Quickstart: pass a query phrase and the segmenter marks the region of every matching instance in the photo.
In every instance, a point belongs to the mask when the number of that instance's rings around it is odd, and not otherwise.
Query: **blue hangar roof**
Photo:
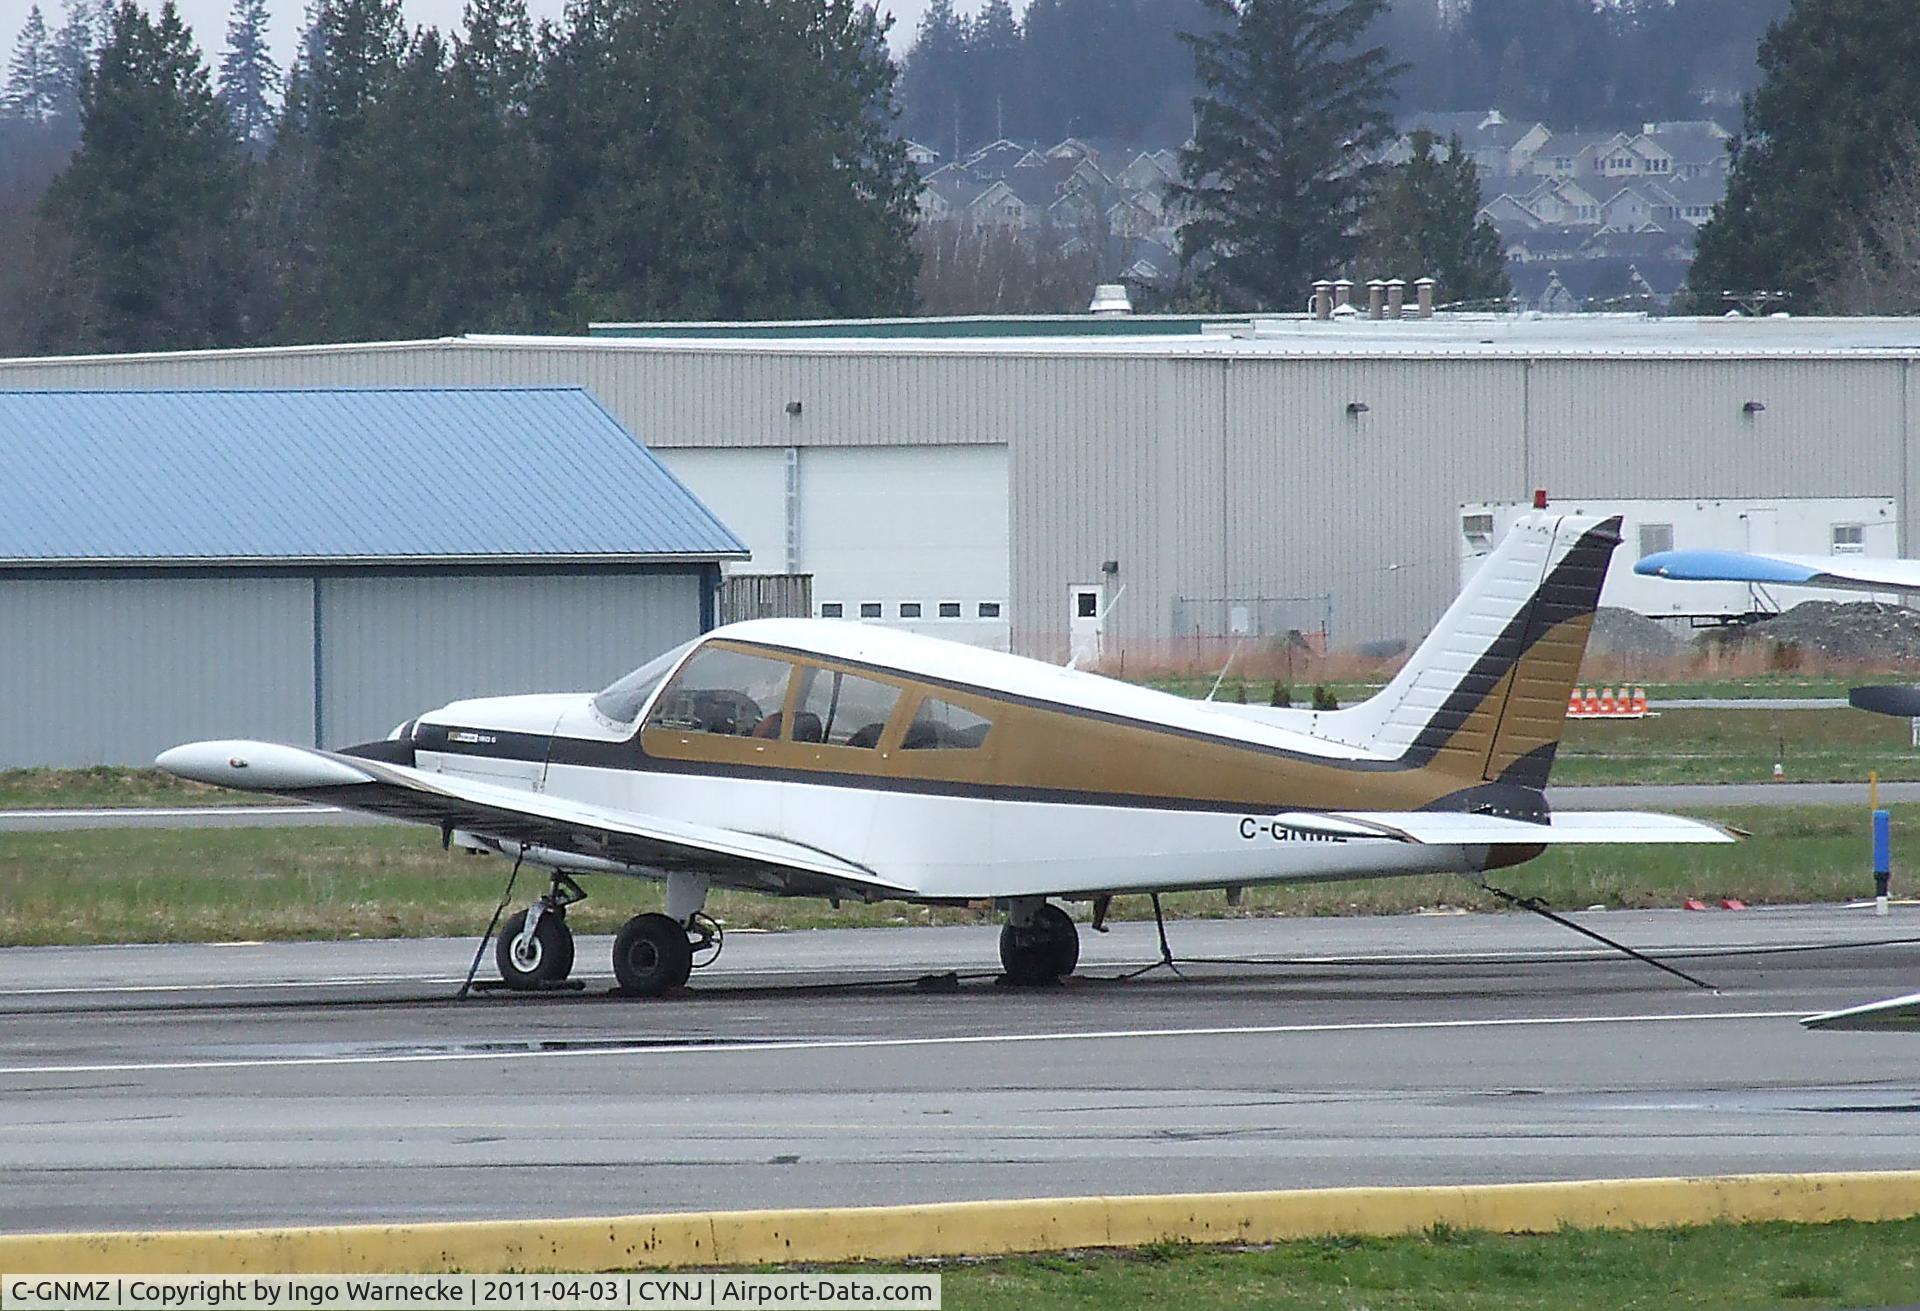
[[[471,561],[475,563],[697,561],[744,556],[748,548],[585,390],[576,388],[89,391],[0,391],[0,565]]]

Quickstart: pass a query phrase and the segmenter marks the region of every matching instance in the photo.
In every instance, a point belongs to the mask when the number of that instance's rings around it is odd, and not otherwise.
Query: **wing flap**
[[[1451,845],[1710,844],[1736,841],[1736,833],[1721,826],[1679,816],[1638,812],[1575,812],[1555,814],[1545,823],[1474,813],[1439,811],[1396,812],[1357,811],[1316,813],[1302,812],[1277,816],[1275,823],[1316,835],[1331,837],[1382,837],[1422,845]]]
[[[259,742],[225,741],[190,744],[164,753],[156,763],[171,773],[216,785],[318,801],[403,820],[470,832],[511,844],[523,843],[653,869],[694,869],[751,880],[768,874],[789,882],[797,875],[806,890],[852,889],[884,896],[912,896],[911,890],[887,884],[867,868],[827,852],[776,838],[640,812],[619,811],[550,795],[326,751]]]

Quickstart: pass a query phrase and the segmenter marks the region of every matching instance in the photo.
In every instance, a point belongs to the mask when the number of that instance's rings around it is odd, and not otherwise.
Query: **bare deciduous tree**
[[[1889,152],[1891,166],[1886,181],[1857,220],[1850,246],[1828,291],[1821,298],[1821,309],[1836,314],[1884,314],[1907,315],[1920,313],[1920,131],[1909,125],[1898,133]]]
[[[920,258],[917,290],[920,312],[927,315],[1079,313],[1085,311],[1101,272],[1102,257],[1094,241],[1059,240],[1056,233],[1031,235],[1005,227],[945,221],[922,223],[913,238]]]

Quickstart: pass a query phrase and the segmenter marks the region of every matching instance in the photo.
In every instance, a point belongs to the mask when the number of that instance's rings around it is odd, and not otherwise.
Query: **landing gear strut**
[[[613,948],[613,968],[620,991],[629,996],[656,997],[687,984],[697,953],[712,952],[699,962],[708,965],[719,955],[720,933],[718,924],[702,912],[710,880],[705,874],[674,873],[667,876],[666,913],[646,913],[631,918],[617,934]]]
[[[585,892],[568,875],[554,870],[549,891],[527,909],[506,920],[496,944],[496,963],[505,986],[517,990],[533,990],[558,984],[569,978],[575,955],[573,935],[566,922],[566,908],[585,899]]]
[[[1035,985],[1053,983],[1073,972],[1078,963],[1079,943],[1076,926],[1068,913],[1049,903],[1016,901],[1000,936],[1000,954],[1006,978],[1014,984]]]

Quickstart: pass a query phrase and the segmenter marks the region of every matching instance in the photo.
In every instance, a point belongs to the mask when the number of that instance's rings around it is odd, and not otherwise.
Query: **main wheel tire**
[[[613,950],[613,968],[621,992],[631,996],[657,996],[686,983],[692,969],[692,952],[685,928],[673,919],[656,912],[632,917],[616,935]]]
[[[531,937],[522,945],[521,938],[528,912],[523,910],[510,918],[504,926],[496,944],[496,963],[503,981],[513,989],[528,990],[565,980],[569,976],[575,957],[574,940],[562,914],[551,910],[542,913]]]
[[[1077,929],[1069,914],[1048,902],[1038,907],[1026,927],[1017,927],[1010,922],[1003,927],[1000,939],[1000,952],[1004,970],[1009,979],[1018,984],[1040,984],[1052,982],[1071,974],[1077,965],[1079,950]]]

